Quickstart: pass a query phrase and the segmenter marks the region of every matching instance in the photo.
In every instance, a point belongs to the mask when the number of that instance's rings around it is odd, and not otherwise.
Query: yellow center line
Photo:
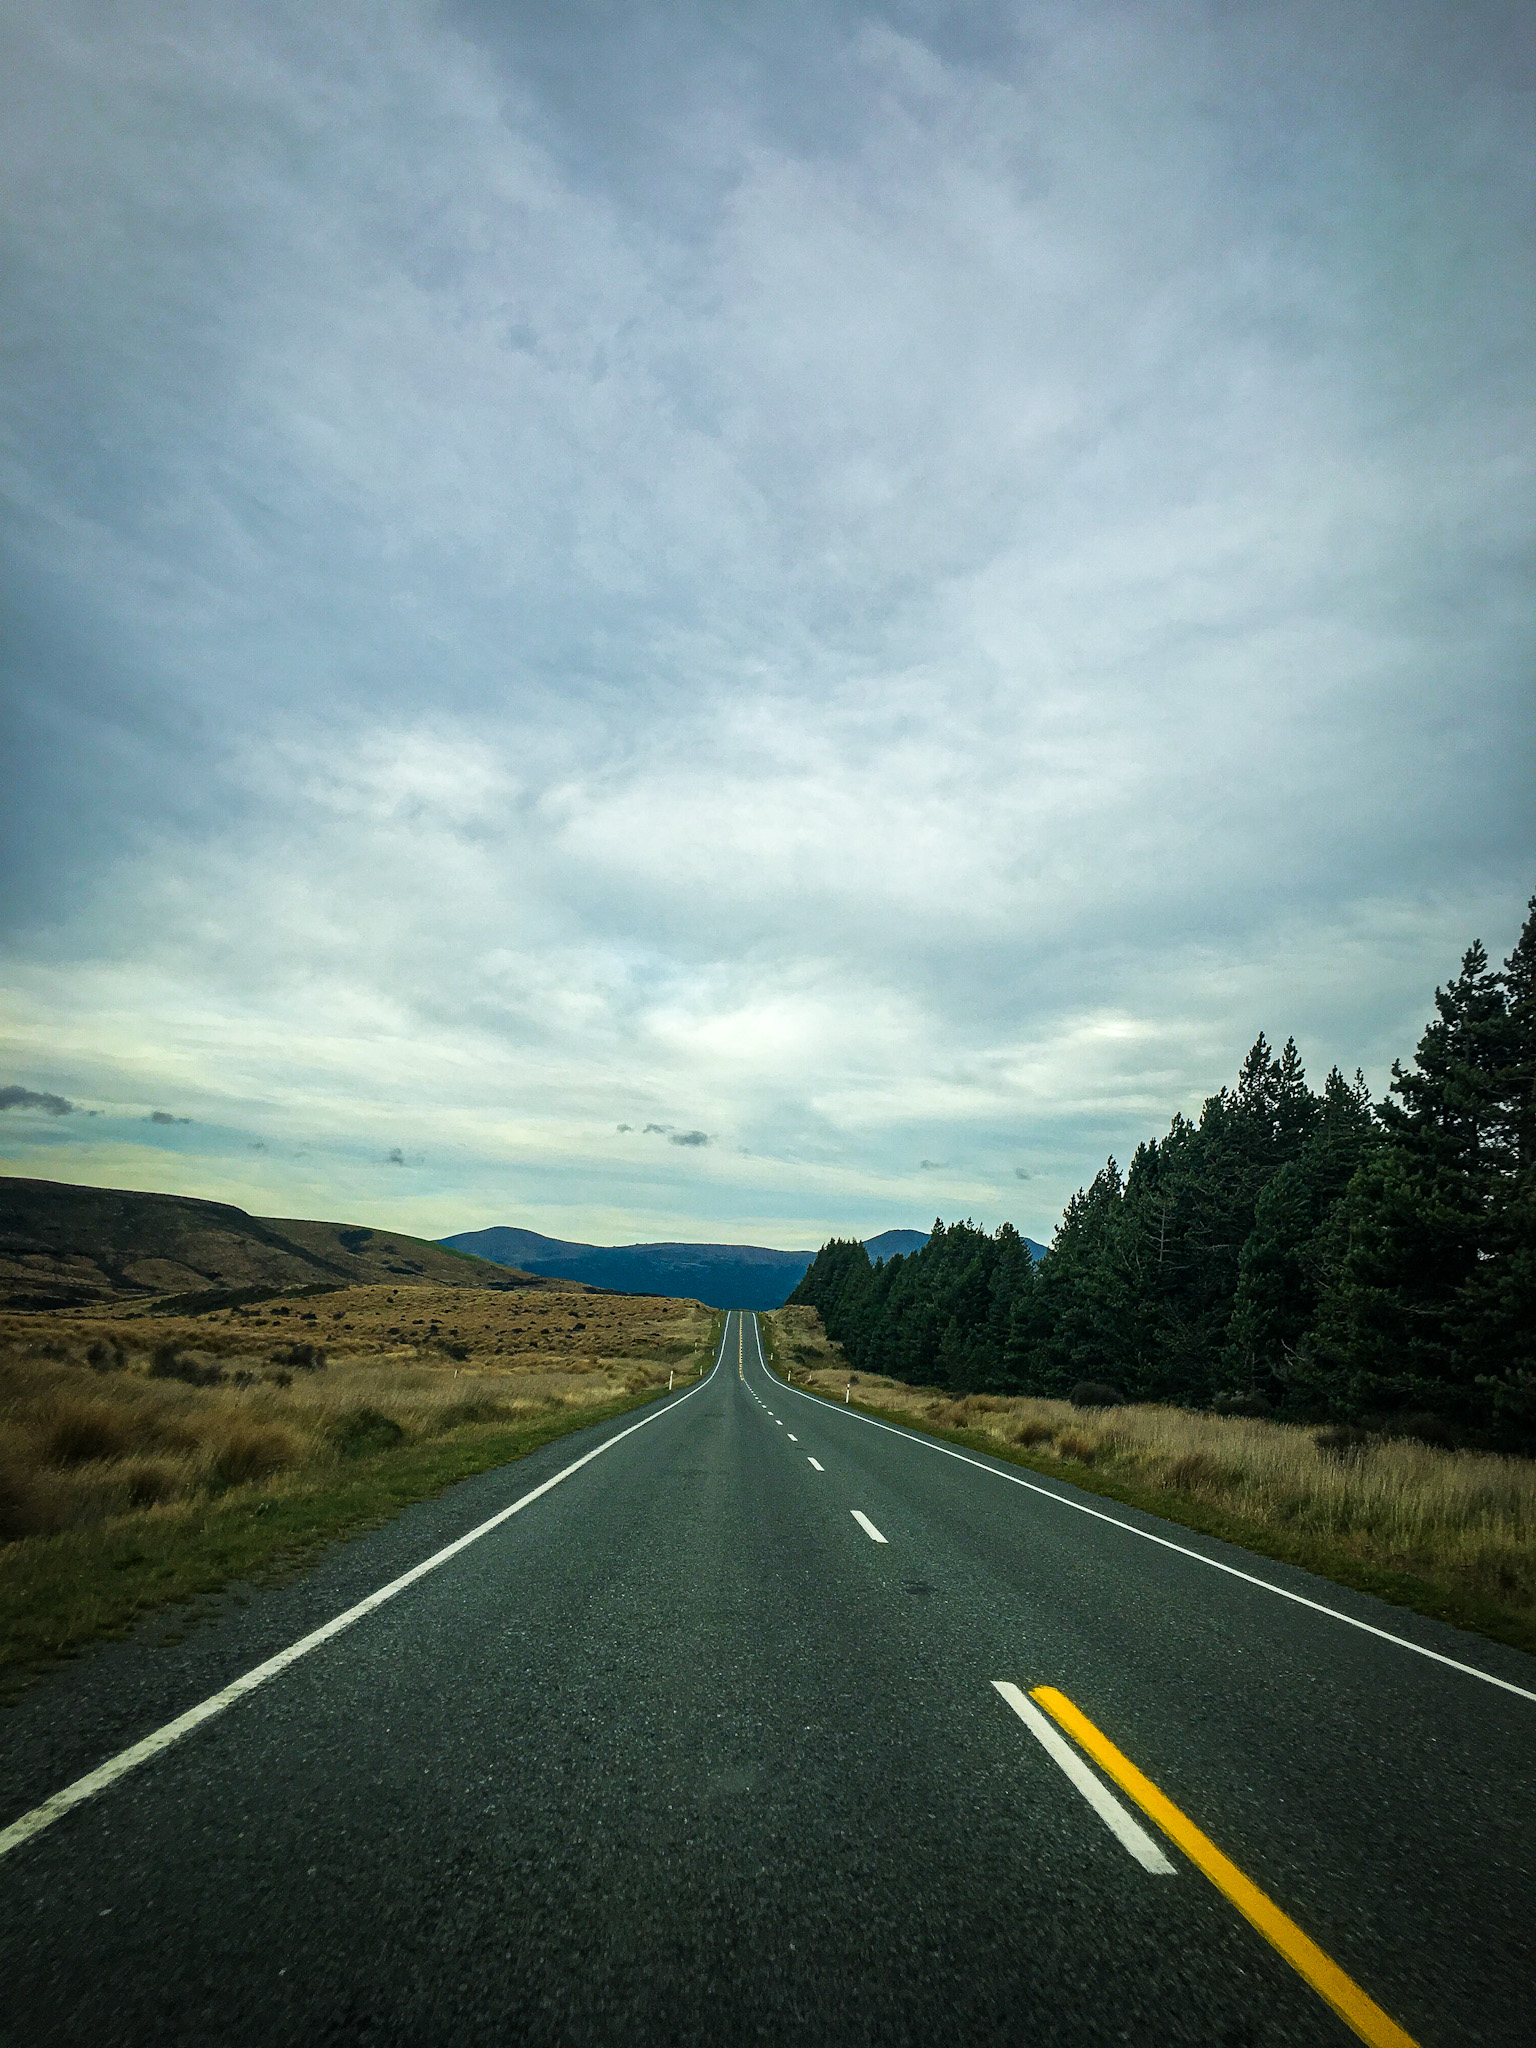
[[[1371,2048],[1417,2048],[1417,2044],[1249,1879],[1058,1689],[1041,1685],[1030,1694],[1169,1837],[1332,2008]]]

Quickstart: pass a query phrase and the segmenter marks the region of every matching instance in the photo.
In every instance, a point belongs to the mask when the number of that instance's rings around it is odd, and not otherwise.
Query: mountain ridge
[[[485,1229],[452,1234],[436,1241],[440,1247],[552,1278],[575,1280],[628,1293],[647,1293],[699,1299],[714,1308],[757,1310],[776,1308],[786,1300],[816,1255],[812,1250],[787,1250],[751,1245],[666,1241],[607,1246],[557,1239],[515,1226],[492,1226]],[[927,1231],[892,1229],[864,1241],[872,1257],[883,1258],[912,1251],[928,1239]]]
[[[767,1309],[783,1304],[815,1254],[762,1247],[669,1242],[622,1246],[599,1246],[552,1238],[511,1226],[494,1226],[484,1230],[459,1233],[437,1240],[442,1248],[520,1268],[546,1278],[578,1281],[624,1293],[692,1297],[719,1309]]]

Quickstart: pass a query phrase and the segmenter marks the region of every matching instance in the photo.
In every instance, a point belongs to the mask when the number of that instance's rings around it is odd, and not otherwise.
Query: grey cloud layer
[[[22,348],[8,419],[6,570],[20,620],[9,681],[21,737],[9,1023],[29,1080],[111,1103],[180,1098],[242,1158],[278,1175],[313,1141],[340,1195],[369,1200],[380,1158],[430,1160],[448,1224],[558,1208],[577,1236],[628,1216],[637,1229],[926,1221],[929,1201],[1004,1214],[1029,1156],[1032,1235],[1100,1155],[1225,1077],[1258,1027],[1381,1074],[1473,929],[1506,943],[1529,883],[1530,176],[1521,13],[1504,7],[1270,8],[798,9],[735,31],[687,8],[142,9],[106,33],[96,9],[13,9],[6,222]],[[617,1115],[654,1125],[676,1146],[625,1150]]]

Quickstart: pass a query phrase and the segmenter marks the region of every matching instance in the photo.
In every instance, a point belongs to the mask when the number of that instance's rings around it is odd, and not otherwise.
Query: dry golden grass
[[[166,1317],[130,1310],[0,1314],[0,1545],[15,1546],[77,1530],[159,1514],[179,1503],[223,1495],[235,1488],[289,1492],[324,1483],[338,1467],[410,1443],[588,1408],[665,1385],[670,1371],[695,1368],[709,1340],[713,1318],[696,1303],[548,1291],[521,1293],[373,1286],[190,1317]]]
[[[853,1399],[868,1410],[899,1412],[931,1428],[966,1432],[1046,1469],[1057,1463],[1079,1478],[1085,1469],[1131,1499],[1139,1492],[1165,1514],[1188,1502],[1194,1523],[1249,1542],[1267,1533],[1280,1540],[1259,1546],[1306,1562],[1332,1555],[1378,1571],[1407,1574],[1488,1600],[1520,1623],[1522,1636],[1536,1623],[1536,1462],[1491,1454],[1447,1451],[1402,1438],[1348,1442],[1349,1434],[1149,1405],[1084,1411],[1062,1401],[974,1395],[961,1399],[864,1373],[852,1375],[811,1309],[796,1307],[764,1317],[776,1363],[799,1384],[839,1398],[853,1380]]]

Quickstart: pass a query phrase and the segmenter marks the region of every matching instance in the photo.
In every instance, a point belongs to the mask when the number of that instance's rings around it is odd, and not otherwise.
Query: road
[[[991,1460],[967,1460],[786,1387],[763,1366],[753,1317],[732,1315],[716,1370],[692,1393],[554,1444],[336,1549],[298,1584],[254,1595],[177,1642],[112,1644],[38,1684],[5,1714],[0,1821],[11,1821],[609,1445],[445,1560],[0,1856],[0,2039],[7,2043],[916,2043],[1345,2044],[1359,2036],[1283,1953],[1286,1926],[1301,1931],[1390,2028],[1428,2048],[1532,2041],[1536,1662],[1357,1595]],[[1273,1904],[1278,1948],[1084,1748],[1097,1729]],[[1061,1736],[1060,1699],[1087,1717],[1088,1738]]]

